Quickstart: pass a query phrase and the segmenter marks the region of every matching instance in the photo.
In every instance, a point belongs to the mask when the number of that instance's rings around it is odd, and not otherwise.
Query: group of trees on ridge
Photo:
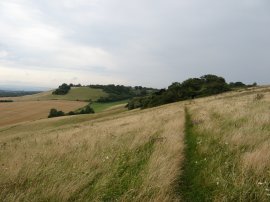
[[[186,80],[181,83],[177,82],[172,83],[167,89],[160,89],[148,88],[140,86],[130,87],[132,86],[116,85],[112,84],[106,85],[86,85],[84,86],[80,84],[69,84],[64,83],[57,88],[52,94],[61,95],[67,94],[72,87],[88,87],[97,89],[101,89],[109,95],[105,97],[100,97],[96,102],[111,102],[123,100],[130,99],[127,105],[128,109],[142,108],[142,109],[161,105],[174,102],[217,94],[229,91],[235,88],[240,88],[254,86],[258,84],[247,85],[241,82],[232,82],[228,84],[223,77],[218,76],[209,74],[196,78],[191,78]]]
[[[53,107],[50,111],[48,117],[49,118],[64,116],[76,115],[83,114],[91,114],[95,113],[93,109],[92,107],[91,109],[90,102],[89,104],[82,108],[76,111],[71,111],[67,113],[65,113],[62,111],[58,111],[58,110],[54,108]]]
[[[153,92],[157,90],[156,89],[143,87],[141,86],[135,86],[135,87],[120,85],[108,84],[110,85],[89,85],[89,87],[94,88],[101,89],[108,94],[108,96],[99,98],[97,101],[98,102],[111,102],[123,100],[128,99],[135,97],[139,97],[144,96]]]
[[[101,89],[109,95],[105,97],[101,97],[96,101],[99,102],[111,102],[124,100],[129,99],[134,97],[138,97],[145,96],[153,92],[157,91],[157,89],[143,87],[141,86],[135,86],[135,87],[120,85],[108,84],[110,85],[91,85],[83,86],[80,84],[74,85],[76,84],[68,84],[64,83],[58,87],[52,94],[57,95],[64,95],[66,94],[70,91],[71,87],[88,87],[97,89]]]
[[[244,87],[248,87],[241,82],[227,84],[224,78],[214,75],[209,74],[199,77],[201,78],[191,78],[186,80],[181,83],[177,82],[172,83],[167,89],[162,89],[152,94],[147,96],[134,98],[129,101],[128,106],[127,104],[128,109],[143,108],[141,109],[153,107],[174,102],[201,97],[218,94],[221,93],[232,90],[233,88]],[[258,85],[255,82],[252,86]]]
[[[52,94],[57,95],[64,95],[68,93],[70,91],[71,87],[71,86],[65,83],[63,83],[63,84],[59,86],[56,90],[52,92]]]

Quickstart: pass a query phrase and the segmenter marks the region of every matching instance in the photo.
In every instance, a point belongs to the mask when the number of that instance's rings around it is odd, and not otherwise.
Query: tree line
[[[99,89],[101,89],[108,94],[108,96],[99,98],[97,101],[98,102],[112,102],[119,101],[136,97],[146,96],[146,95],[151,93],[155,91],[157,91],[157,89],[152,88],[148,88],[140,86],[135,86],[135,87],[120,85],[108,84],[110,85],[89,85],[89,87]]]
[[[58,111],[57,109],[53,108],[51,109],[49,113],[48,118],[58,117],[65,116],[77,115],[84,114],[91,114],[95,113],[93,109],[90,105],[91,103],[88,104],[88,105],[80,109],[75,111],[71,111],[67,113],[65,113],[62,111]]]
[[[129,99],[134,97],[138,97],[145,96],[153,92],[157,91],[157,89],[152,88],[148,88],[140,86],[130,87],[132,86],[116,85],[112,84],[106,85],[86,85],[84,86],[80,84],[69,84],[63,83],[63,84],[59,86],[56,90],[52,92],[52,94],[57,95],[64,95],[68,93],[70,91],[71,87],[88,87],[96,89],[101,89],[108,94],[108,95],[104,97],[100,97],[97,101],[102,103],[107,102],[112,102],[124,100]]]
[[[13,100],[0,100],[0,104],[1,102],[3,103],[6,102],[4,103],[9,102],[13,102]]]
[[[150,95],[142,97],[138,97],[131,99],[127,105],[128,109],[132,109],[139,108],[143,109],[180,101],[197,98],[207,96],[213,95],[229,91],[234,88],[245,87],[249,87],[241,82],[237,82],[228,84],[223,77],[221,77],[214,75],[209,74],[199,77],[201,78],[191,78],[186,80],[181,83],[177,82],[172,83],[167,89],[160,89],[159,91],[155,92]],[[255,83],[248,86],[253,86],[258,85]]]
[[[30,95],[39,93],[42,91],[12,91],[4,90],[0,90],[0,97],[17,97],[26,95]]]

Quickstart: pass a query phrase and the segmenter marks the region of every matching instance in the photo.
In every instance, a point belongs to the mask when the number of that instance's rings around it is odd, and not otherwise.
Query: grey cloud
[[[123,81],[131,85],[144,85],[158,87],[164,87],[175,81],[181,81],[189,77],[194,77],[209,73],[216,74],[223,76],[229,81],[236,81],[240,80],[249,83],[256,81],[260,83],[269,83],[270,63],[270,26],[270,4],[268,0],[241,0],[237,1],[229,0],[218,1],[212,0],[172,0],[166,1],[158,0],[144,0],[132,1],[114,0],[44,1],[24,0],[24,6],[31,17],[37,19],[26,20],[19,29],[39,27],[38,34],[47,27],[52,29],[45,35],[41,35],[49,43],[44,42],[44,47],[28,46],[22,43],[18,43],[18,38],[9,37],[8,33],[0,39],[1,49],[8,50],[12,55],[4,60],[10,60],[15,63],[14,68],[24,68],[28,67],[42,69],[62,69],[66,71],[74,72],[79,79],[81,74],[99,74],[114,79],[116,83]],[[14,21],[8,19],[0,24],[3,28]],[[31,43],[31,33],[27,33],[28,39]],[[10,30],[17,31],[18,27],[14,26]],[[23,4],[18,1],[13,1],[18,5]],[[6,20],[6,15],[1,17]],[[35,42],[40,42],[37,38]],[[92,53],[88,55],[88,50]],[[101,80],[100,83],[107,82]]]

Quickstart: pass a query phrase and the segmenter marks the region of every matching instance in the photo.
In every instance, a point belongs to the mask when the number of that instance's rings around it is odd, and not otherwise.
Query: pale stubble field
[[[48,117],[50,109],[53,108],[67,112],[75,110],[88,104],[85,102],[72,101],[56,100],[50,100],[48,101],[36,101],[6,102],[0,103],[0,127],[12,124],[15,124],[26,121],[31,121],[40,119]]]

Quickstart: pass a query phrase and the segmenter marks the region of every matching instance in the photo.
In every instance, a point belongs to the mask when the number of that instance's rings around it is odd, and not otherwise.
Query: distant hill
[[[27,95],[18,97],[16,96],[9,96],[9,99],[16,101],[35,101],[58,100],[82,101],[90,101],[104,103],[118,102],[136,97],[146,96],[147,95],[157,91],[157,89],[141,87],[142,86],[129,87],[131,86],[115,85],[111,84],[109,85],[97,85],[83,86],[77,87],[71,86],[70,90],[65,94],[55,94],[56,90],[54,90],[43,92],[39,92],[35,94]],[[4,99],[6,98],[1,98]]]
[[[101,89],[97,89],[86,87],[72,87],[70,91],[65,95],[55,95],[51,93],[54,91],[48,91],[35,94],[31,95],[26,95],[26,96],[11,98],[15,101],[34,101],[55,100],[61,100],[80,101],[89,101],[90,99],[94,101],[95,101],[101,97],[106,97],[107,95],[108,94]]]
[[[40,91],[21,91],[5,90],[0,90],[0,97],[17,97],[26,95],[30,95],[42,92]]]

